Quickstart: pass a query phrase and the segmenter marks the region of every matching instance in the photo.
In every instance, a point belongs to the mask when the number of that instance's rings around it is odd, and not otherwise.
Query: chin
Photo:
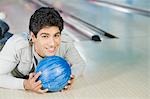
[[[49,53],[45,54],[45,56],[54,56],[56,54],[54,53]]]

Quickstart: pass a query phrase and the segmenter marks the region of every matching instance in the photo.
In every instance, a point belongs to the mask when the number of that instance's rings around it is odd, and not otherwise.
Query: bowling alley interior
[[[30,17],[34,12],[37,9],[41,7],[51,7],[55,8],[59,12],[62,17],[64,21],[64,28],[60,36],[65,39],[67,37],[72,42],[82,58],[86,64],[83,71],[82,75],[76,78],[76,76],[71,86],[72,87],[67,90],[59,92],[48,92],[41,94],[34,92],[25,90],[4,88],[0,86],[0,99],[150,99],[150,0],[0,0],[0,20],[6,23],[10,28],[4,29],[5,33],[3,33],[3,25],[0,24],[0,30],[5,36],[22,33],[29,33],[29,23]],[[4,37],[0,35],[0,46],[4,43]],[[4,48],[0,47],[1,50]]]

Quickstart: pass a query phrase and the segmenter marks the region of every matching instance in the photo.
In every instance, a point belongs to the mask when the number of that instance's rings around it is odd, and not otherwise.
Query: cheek
[[[57,39],[56,41],[56,45],[59,46],[61,42],[61,39]]]
[[[38,40],[35,44],[39,50],[43,49],[43,48],[45,44],[44,42],[39,41]]]
[[[46,44],[47,44],[48,40],[44,39],[39,39],[38,43],[40,44],[38,45],[42,45],[42,46]]]
[[[58,40],[55,44],[56,47],[59,47],[61,42],[59,41]]]

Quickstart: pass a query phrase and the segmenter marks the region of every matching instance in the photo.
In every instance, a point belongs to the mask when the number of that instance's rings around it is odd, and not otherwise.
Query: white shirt
[[[28,40],[28,36],[27,33],[22,33],[20,34],[15,34],[9,39],[8,40],[3,48],[0,53],[0,87],[12,89],[24,89],[23,83],[24,81],[24,79],[14,77],[11,72],[12,72],[17,65],[17,70],[24,75],[28,75],[32,68],[33,64],[35,64],[35,62],[33,56],[35,56],[38,61],[39,62],[42,58],[34,51],[33,46],[30,45]],[[65,39],[64,41],[62,37],[62,42],[60,47],[56,53],[56,55],[65,58],[72,66],[72,74],[76,76],[77,77],[82,74],[85,66],[85,64],[83,60],[74,46],[73,42],[65,37]]]

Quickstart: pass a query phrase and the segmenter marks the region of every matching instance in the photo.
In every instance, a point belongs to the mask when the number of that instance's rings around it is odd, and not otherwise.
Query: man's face
[[[56,26],[52,26],[50,27],[46,27],[42,29],[38,32],[37,37],[34,37],[36,36],[32,33],[31,32],[32,41],[34,45],[34,48],[37,54],[42,57],[48,56],[52,56],[55,55],[56,52],[60,45],[61,41],[61,36],[59,28]]]

